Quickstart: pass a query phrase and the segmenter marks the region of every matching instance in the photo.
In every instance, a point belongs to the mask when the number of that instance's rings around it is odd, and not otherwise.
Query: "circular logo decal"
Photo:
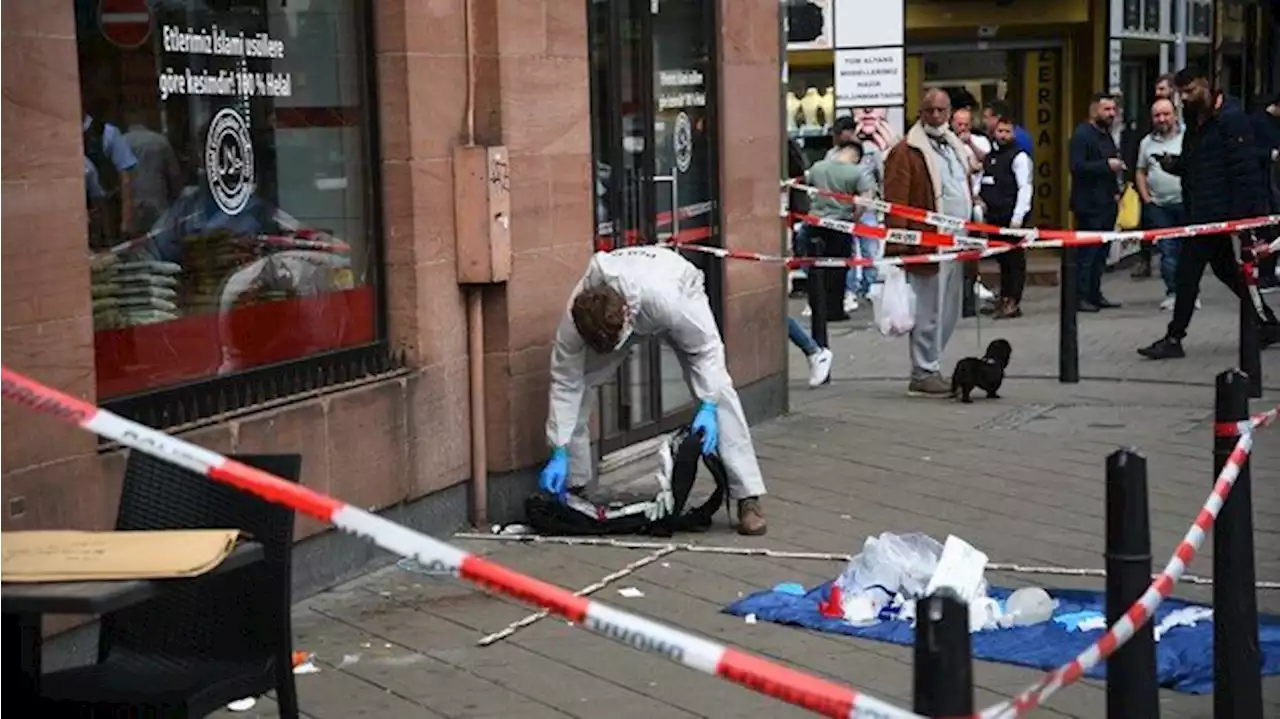
[[[232,108],[224,108],[216,114],[210,124],[206,140],[205,165],[210,191],[216,204],[225,214],[233,216],[243,211],[254,191],[255,174],[253,148],[248,126],[238,112]]]
[[[676,166],[681,173],[687,172],[691,165],[693,140],[692,135],[692,127],[688,116],[683,112],[679,112],[676,117],[673,135],[673,140]]]

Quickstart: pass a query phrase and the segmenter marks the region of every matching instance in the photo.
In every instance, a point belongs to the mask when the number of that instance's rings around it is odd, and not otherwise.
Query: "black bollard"
[[[1078,331],[1077,320],[1078,298],[1078,278],[1077,247],[1066,247],[1062,249],[1060,271],[1060,325],[1059,348],[1059,383],[1079,383]]]
[[[913,711],[926,717],[968,717],[974,715],[974,698],[971,647],[968,620],[968,608],[950,588],[942,588],[932,595],[917,602],[914,654]]]
[[[1248,397],[1258,398],[1262,397],[1262,376],[1261,347],[1259,341],[1260,328],[1256,319],[1263,316],[1260,306],[1261,302],[1257,289],[1257,267],[1253,250],[1248,245],[1249,240],[1241,237],[1241,268],[1244,291],[1240,299],[1239,318],[1239,366],[1248,377]]]
[[[1214,716],[1218,719],[1258,719],[1262,718],[1261,663],[1259,644],[1252,514],[1250,464],[1246,456],[1231,492],[1218,514],[1214,528],[1213,559],[1214,653]],[[1231,428],[1248,418],[1248,377],[1237,369],[1218,374],[1216,385],[1215,418],[1217,428],[1229,431],[1214,431],[1214,472],[1215,482],[1238,440],[1237,433]]]
[[[1133,450],[1118,450],[1106,458],[1106,613],[1108,625],[1114,624],[1147,589],[1151,580],[1151,543],[1147,487],[1146,458]],[[1156,650],[1152,623],[1150,621],[1106,662],[1107,718],[1112,719],[1139,717],[1158,719],[1159,713]]]

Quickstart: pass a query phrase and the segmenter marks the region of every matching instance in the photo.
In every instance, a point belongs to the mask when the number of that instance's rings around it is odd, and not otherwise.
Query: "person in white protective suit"
[[[562,498],[566,491],[580,491],[594,480],[595,468],[590,446],[589,423],[596,387],[610,380],[632,346],[646,337],[659,337],[672,347],[682,366],[686,380],[700,404],[690,431],[702,434],[703,454],[718,453],[727,469],[731,497],[737,500],[739,534],[763,535],[767,528],[759,502],[766,492],[744,412],[727,369],[724,346],[705,291],[703,272],[673,250],[655,247],[635,247],[596,253],[572,294],[567,313],[558,326],[552,351],[550,401],[546,432],[553,454],[540,475],[539,487],[545,492]]]

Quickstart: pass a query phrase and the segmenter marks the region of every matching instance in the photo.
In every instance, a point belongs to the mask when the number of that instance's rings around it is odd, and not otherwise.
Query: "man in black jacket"
[[[1264,167],[1263,171],[1268,183],[1270,210],[1272,214],[1280,213],[1280,92],[1259,98],[1257,110],[1251,117],[1260,159]],[[1277,255],[1273,254],[1258,262],[1259,288],[1264,294],[1280,289],[1280,281],[1277,277]],[[1260,236],[1268,240],[1273,240],[1280,236],[1280,227],[1272,226],[1259,231]]]
[[[1029,154],[1017,144],[1014,131],[1015,123],[1006,113],[998,118],[993,138],[995,142],[994,149],[982,159],[983,173],[980,186],[979,201],[984,209],[984,221],[1000,227],[1023,228],[1030,219],[1033,199],[1033,162]],[[996,255],[1000,265],[1000,298],[993,315],[994,319],[1016,318],[1022,315],[1020,304],[1026,279],[1026,259],[1024,250],[1019,249]],[[1018,238],[1000,238],[1006,241],[1017,241]]]
[[[1114,231],[1120,194],[1120,180],[1126,168],[1110,131],[1117,115],[1117,105],[1113,94],[1097,93],[1090,104],[1090,120],[1078,125],[1070,141],[1070,161],[1072,181],[1070,203],[1078,230]],[[1101,282],[1109,247],[1105,245],[1089,245],[1078,248],[1079,288],[1078,312],[1097,312],[1101,309],[1120,306],[1107,300],[1101,293]]]
[[[1175,82],[1183,101],[1186,129],[1181,155],[1160,157],[1162,168],[1182,177],[1183,199],[1187,220],[1194,225],[1266,215],[1268,207],[1265,182],[1251,123],[1235,102],[1212,87],[1204,73],[1189,67],[1176,74]],[[1247,291],[1230,234],[1192,237],[1182,240],[1175,277],[1175,308],[1165,337],[1137,351],[1150,359],[1180,358],[1186,356],[1181,343],[1193,314],[1205,265],[1240,298],[1245,299]],[[1260,323],[1259,342],[1264,348],[1280,339],[1280,325],[1259,294],[1256,308],[1253,301],[1244,302]],[[1252,242],[1251,232],[1241,233],[1243,242]]]

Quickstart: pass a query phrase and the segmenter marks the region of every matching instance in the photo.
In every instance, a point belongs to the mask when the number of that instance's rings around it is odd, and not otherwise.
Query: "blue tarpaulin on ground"
[[[830,583],[813,588],[803,595],[770,590],[755,593],[731,604],[723,611],[736,616],[755,615],[759,620],[804,627],[816,631],[834,633],[904,645],[914,643],[914,630],[908,622],[891,620],[868,626],[853,626],[842,619],[823,616],[819,610],[819,602],[827,597]],[[972,635],[973,658],[1047,670],[1054,669],[1068,662],[1102,636],[1103,630],[1071,631],[1057,622],[1049,621],[1034,626],[980,631]],[[1211,694],[1213,687],[1213,621],[1201,621],[1191,627],[1179,626],[1168,629],[1157,644],[1158,679],[1161,686],[1189,694]],[[1260,616],[1260,641],[1263,657],[1263,676],[1280,675],[1280,617]],[[1052,590],[1048,593],[1060,602],[1054,616],[1087,611],[1105,612],[1105,595],[1100,591]],[[1199,605],[1168,598],[1157,611],[1156,623],[1174,611]],[[1007,598],[1011,590],[992,588],[989,594],[1000,601]],[[1087,674],[1091,678],[1105,677],[1105,663]]]

